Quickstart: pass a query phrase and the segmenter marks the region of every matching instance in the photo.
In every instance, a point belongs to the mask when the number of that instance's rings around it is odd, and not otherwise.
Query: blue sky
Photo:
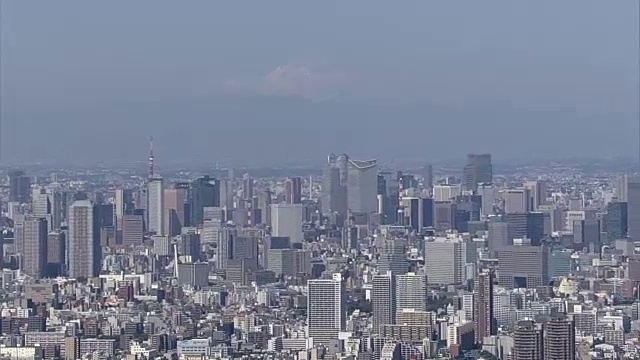
[[[433,157],[459,156],[466,152],[486,150],[511,155],[623,155],[636,153],[638,94],[638,1],[563,0],[405,1],[220,1],[116,0],[107,2],[62,0],[56,1],[4,1],[2,18],[3,162],[93,160],[143,158],[148,135],[154,135],[168,162],[189,158],[209,161],[212,152],[234,163],[255,162],[256,150],[278,143],[271,162],[288,153],[292,161],[309,161],[335,149],[390,158],[410,156],[426,149]],[[354,141],[348,136],[327,132],[324,136],[334,140],[313,144],[301,140],[320,119],[301,119],[296,105],[269,105],[258,115],[248,115],[230,106],[222,113],[206,106],[182,106],[185,102],[216,103],[223,97],[241,98],[242,107],[259,107],[255,99],[275,96],[320,100],[337,98],[354,104],[363,113],[378,112],[370,106],[409,104],[401,111],[389,110],[387,117],[357,118],[348,110],[326,102],[321,110],[335,115],[346,133],[366,127],[378,129],[367,134],[374,138],[386,136],[398,120],[408,133],[429,133],[435,122],[453,122],[475,129],[478,121],[498,123],[485,143],[456,146],[456,152],[441,151],[442,144],[380,148],[370,139]],[[549,130],[534,136],[525,135],[541,117],[555,116]],[[210,129],[217,141],[189,141],[189,134],[200,127]],[[549,151],[537,144],[545,133],[553,133],[553,143],[567,141]],[[514,150],[510,142],[513,137],[534,138]],[[274,135],[265,138],[251,129],[271,126]],[[460,137],[459,128],[441,129],[450,138]],[[299,158],[286,148],[308,147]],[[229,139],[245,138],[251,146],[238,146]],[[171,140],[185,143],[180,150],[168,148]],[[433,119],[433,107],[448,109],[435,112],[445,118]],[[175,112],[173,119],[157,115]],[[213,117],[220,123],[217,127],[209,123]],[[58,141],[40,145],[54,136]],[[176,128],[185,133],[176,138]],[[400,112],[405,118],[393,119]]]

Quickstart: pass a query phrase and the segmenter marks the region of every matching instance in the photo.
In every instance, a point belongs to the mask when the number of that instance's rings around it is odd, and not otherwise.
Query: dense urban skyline
[[[319,360],[632,360],[640,354],[640,83],[640,2],[569,0],[439,2],[412,0],[394,3],[375,0],[305,2],[293,1],[232,2],[151,0],[95,2],[64,0],[41,2],[0,1],[0,330],[0,359],[211,360],[216,359]]]

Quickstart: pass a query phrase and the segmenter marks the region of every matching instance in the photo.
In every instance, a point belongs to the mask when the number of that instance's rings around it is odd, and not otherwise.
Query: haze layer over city
[[[522,360],[636,360],[640,353],[640,5],[638,1],[557,0],[519,1],[205,1],[0,1],[0,360],[157,359],[425,360],[430,359]]]
[[[619,156],[632,158],[637,152],[638,57],[637,4],[633,1],[572,0],[452,2],[409,1],[391,5],[384,1],[317,2],[275,1],[257,3],[194,1],[185,4],[163,1],[110,2],[60,1],[53,2],[7,1],[3,2],[2,45],[2,163],[14,164],[41,161],[61,163],[131,162],[146,152],[148,136],[155,136],[157,152],[166,163],[224,163],[231,166],[290,163],[318,165],[328,152],[341,152],[387,161],[405,158],[417,161],[457,160],[470,151],[490,152],[498,159]]]

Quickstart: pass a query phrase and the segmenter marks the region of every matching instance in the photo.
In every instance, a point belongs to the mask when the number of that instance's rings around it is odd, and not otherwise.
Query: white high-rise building
[[[530,196],[530,192],[526,189],[511,189],[503,190],[502,196],[504,203],[504,212],[507,214],[526,213],[531,211]]]
[[[302,228],[303,218],[303,208],[302,204],[271,204],[271,211],[272,237],[289,237],[291,243],[300,243],[304,241]]]
[[[49,213],[50,215],[50,206],[49,197],[47,193],[47,189],[43,187],[37,187],[32,189],[32,212],[35,217],[42,218],[46,218]]]
[[[23,239],[23,244],[21,264],[21,269],[27,274],[33,277],[38,278],[44,276],[45,267],[47,262],[47,242],[48,226],[45,218],[39,217],[25,219],[22,223]]]
[[[164,186],[163,179],[158,177],[148,179],[147,190],[147,207],[148,227],[148,231],[160,236],[164,235],[164,223],[165,219],[164,202]]]
[[[308,281],[308,302],[307,307],[308,315],[307,319],[308,331],[308,336],[313,339],[314,346],[320,344],[329,345],[331,341],[337,339],[340,332],[345,330],[346,326],[346,294],[345,285],[343,280],[341,274],[334,274],[332,279],[316,279]]]
[[[618,199],[618,201],[623,202],[627,202],[628,179],[628,175],[624,174],[623,174],[618,177],[618,179],[617,184],[615,188],[615,194]]]
[[[455,284],[460,284],[464,282],[466,277],[465,272],[467,245],[462,238],[455,237],[443,238],[432,238],[425,242],[425,270],[430,284],[440,284],[444,285]]]
[[[496,198],[496,192],[494,186],[491,184],[485,184],[483,183],[478,185],[477,191],[481,198],[481,214],[483,218],[487,217],[494,214],[494,205]]]
[[[68,228],[68,242],[67,249],[68,251],[67,262],[69,277],[74,278],[83,277],[88,278],[97,276],[100,268],[100,247],[98,235],[94,233],[94,208],[92,203],[87,200],[77,200],[70,206],[68,216],[69,221]]]
[[[347,201],[348,209],[355,213],[365,213],[369,214],[377,212],[378,207],[377,196],[378,189],[377,188],[378,184],[377,160],[360,161],[349,159],[348,164],[347,191]]]
[[[427,295],[428,291],[427,286],[427,274],[408,273],[396,276],[396,303],[397,309],[412,309],[420,311],[427,311]]]
[[[462,194],[462,190],[461,185],[437,185],[433,187],[433,195],[434,201],[449,201],[456,198]]]

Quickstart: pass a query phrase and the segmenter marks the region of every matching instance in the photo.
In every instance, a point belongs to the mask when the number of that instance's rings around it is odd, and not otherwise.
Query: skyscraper
[[[122,218],[124,214],[135,209],[134,200],[134,192],[130,189],[116,189],[115,192],[115,208],[116,226],[117,230],[122,230]]]
[[[285,181],[285,202],[289,204],[300,204],[302,201],[302,179],[299,177],[291,177]]]
[[[47,261],[45,273],[47,277],[54,277],[62,275],[65,266],[66,250],[66,245],[65,232],[50,232],[47,236],[47,244],[46,248],[47,252]]]
[[[605,222],[608,240],[611,241],[626,237],[628,229],[628,217],[627,202],[612,202],[607,205],[607,211],[605,217]]]
[[[544,357],[545,360],[575,360],[576,349],[575,348],[575,325],[573,319],[562,313],[556,313],[551,315],[550,319],[544,325],[544,343],[543,347]]]
[[[341,274],[334,274],[332,279],[316,279],[308,281],[308,301],[307,308],[308,314],[307,318],[308,332],[308,336],[313,339],[314,346],[320,344],[329,345],[331,341],[337,339],[340,332],[346,329],[346,294],[345,285]]]
[[[482,183],[478,185],[477,192],[481,197],[481,215],[483,219],[489,216],[494,214],[494,205],[496,198],[496,191],[493,184],[486,184]]]
[[[164,195],[165,219],[164,223],[165,227],[164,232],[167,236],[175,236],[181,234],[181,228],[185,225],[184,221],[185,217],[184,210],[185,196],[187,192],[183,189],[170,188],[172,189],[164,189]]]
[[[158,177],[148,178],[147,191],[147,203],[148,231],[160,236],[164,235],[165,226],[164,225],[165,219],[164,196],[164,183],[162,178]]]
[[[23,248],[21,262],[22,266],[21,268],[26,274],[36,278],[40,278],[44,276],[45,267],[47,262],[47,247],[48,225],[46,219],[42,218],[27,218],[22,222],[23,242]]]
[[[541,325],[531,320],[525,320],[519,322],[516,327],[513,334],[513,347],[510,360],[545,360],[543,352],[543,330]]]
[[[189,194],[189,201],[191,208],[191,214],[190,219],[193,226],[202,224],[204,220],[203,215],[203,209],[206,207],[221,207],[221,188],[220,181],[208,176],[204,176],[196,179],[191,183]]]
[[[479,183],[493,183],[493,174],[491,154],[467,154],[467,163],[463,169],[463,173],[462,180],[464,188],[475,192]]]
[[[493,293],[493,272],[490,270],[485,270],[476,276],[474,283],[474,319],[476,326],[475,334],[478,342],[482,342],[485,337],[496,334],[496,327],[493,315],[494,308]]]
[[[77,200],[71,205],[69,210],[68,241],[68,268],[69,276],[73,278],[83,277],[87,278],[97,276],[100,270],[101,254],[98,231],[95,227],[95,213],[93,204],[87,200]]]
[[[413,309],[421,311],[427,311],[427,295],[428,291],[427,284],[427,274],[408,273],[396,276],[396,303],[397,309]]]
[[[532,246],[526,243],[516,243],[516,244],[504,247],[496,251],[496,256],[498,259],[499,268],[498,279],[499,285],[509,289],[514,288],[527,288],[532,289],[547,285],[549,279],[548,274],[548,249],[544,246]]]
[[[331,212],[337,212],[343,215],[346,215],[346,187],[341,185],[340,180],[340,169],[330,164],[326,167],[323,177],[322,190],[322,207],[323,213],[327,214]]]
[[[395,324],[396,304],[396,291],[395,276],[390,272],[377,275],[372,278],[372,284],[371,301],[372,309],[373,331],[377,334],[381,334],[382,326],[388,324]]]
[[[423,186],[424,188],[427,192],[429,196],[431,196],[434,183],[433,166],[431,165],[426,165],[423,172]]]
[[[253,198],[254,194],[254,180],[250,177],[251,176],[247,173],[243,175],[242,190],[243,199],[245,200],[249,200]]]
[[[507,222],[491,221],[487,224],[488,228],[488,233],[487,244],[491,253],[501,248],[512,244],[515,237],[515,230],[513,225]]]
[[[547,182],[540,180],[536,180],[534,181],[528,181],[524,183],[523,188],[529,191],[529,196],[530,198],[529,203],[532,211],[538,211],[539,207],[545,203],[547,198]]]
[[[302,204],[271,204],[271,211],[272,236],[279,237],[289,237],[292,244],[304,242],[302,229],[303,215],[303,208]]]
[[[355,213],[363,213],[370,214],[377,212],[377,192],[378,188],[377,165],[377,160],[360,161],[349,159],[348,164],[347,189],[347,201],[348,209]]]
[[[30,177],[26,176],[23,171],[14,171],[9,174],[9,201],[28,204],[30,199],[31,191],[30,193],[31,181]]]
[[[460,238],[437,238],[425,242],[424,259],[425,257],[425,271],[431,284],[440,284],[444,285],[455,284],[460,284],[464,282],[465,278],[466,252],[467,244]]]
[[[640,240],[640,177],[627,177],[627,189],[626,193],[627,199],[628,231],[628,237],[633,240]]]
[[[509,189],[503,191],[502,195],[504,203],[504,212],[507,214],[517,214],[526,213],[531,211],[531,205],[530,201],[531,199],[529,190],[525,189]]]
[[[407,259],[404,240],[400,239],[384,239],[376,243],[378,254],[378,271],[382,274],[389,272],[395,275],[407,274],[409,265]]]

